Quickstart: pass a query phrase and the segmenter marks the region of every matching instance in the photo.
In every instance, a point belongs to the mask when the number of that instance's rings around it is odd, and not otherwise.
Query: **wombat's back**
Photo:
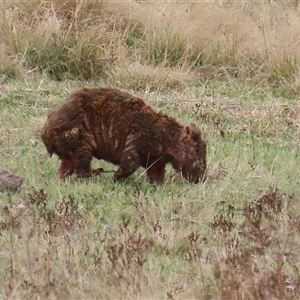
[[[105,120],[112,117],[116,117],[116,119],[125,115],[129,118],[136,115],[139,112],[145,107],[147,106],[143,100],[117,88],[113,87],[105,87],[103,88],[83,88],[70,94],[65,103],[68,110],[73,112],[75,107],[78,111],[77,115],[81,115],[81,112],[84,112],[89,119],[89,121],[103,120],[105,123]],[[90,118],[94,115],[95,119]],[[76,117],[73,114],[72,118]],[[70,118],[71,116],[67,117]]]
[[[137,115],[144,111],[146,108],[150,108],[143,100],[125,91],[112,87],[105,87],[101,88],[84,88],[70,95],[70,97],[66,101],[71,103],[76,102],[81,102],[80,106],[84,110],[89,129],[93,134],[97,144],[102,144],[102,151],[106,148],[108,152],[114,152],[120,150],[124,145],[126,137],[130,134],[131,126],[135,120]]]

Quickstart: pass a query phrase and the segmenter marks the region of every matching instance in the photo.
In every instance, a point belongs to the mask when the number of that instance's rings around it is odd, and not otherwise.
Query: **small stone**
[[[21,186],[23,181],[23,179],[19,176],[15,175],[4,169],[3,169],[1,170],[0,171],[0,191],[5,190],[15,190]]]

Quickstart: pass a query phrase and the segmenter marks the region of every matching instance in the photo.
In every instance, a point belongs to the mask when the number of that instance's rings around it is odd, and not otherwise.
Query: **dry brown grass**
[[[265,85],[277,86],[287,86],[291,90],[297,91],[299,86],[299,45],[298,41],[299,31],[299,8],[291,1],[267,3],[263,1],[259,2],[242,1],[238,2],[220,2],[180,3],[159,1],[155,2],[109,2],[95,1],[40,2],[33,5],[29,2],[1,2],[1,71],[4,75],[37,70],[48,74],[55,79],[73,78],[88,79],[101,77],[113,82],[124,84],[127,75],[136,77],[132,85],[136,84],[139,89],[153,84],[153,88],[157,88],[157,79],[165,67],[169,76],[163,76],[159,79],[161,88],[165,84],[167,88],[179,87],[194,78],[207,79],[217,78],[221,79],[238,78]],[[186,74],[170,83],[170,78],[177,77],[178,72]],[[156,68],[163,68],[159,72]]]

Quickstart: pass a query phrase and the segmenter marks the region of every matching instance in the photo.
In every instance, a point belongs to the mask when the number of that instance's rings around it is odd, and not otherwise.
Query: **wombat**
[[[181,172],[184,177],[190,181],[196,183],[205,179],[206,163],[206,142],[202,139],[200,129],[193,123],[185,127],[168,115],[158,112],[148,105],[142,99],[127,92],[114,87],[86,88],[77,90],[69,95],[64,104],[49,114],[42,131],[42,139],[50,156],[54,153],[58,155],[61,163],[55,179],[62,179],[74,173],[79,177],[88,177],[99,174],[103,169],[92,170],[90,165],[93,157],[104,160],[120,166],[114,174],[115,181],[132,175],[140,166],[145,168],[150,181],[160,183],[164,181],[166,163],[171,163],[174,169]]]

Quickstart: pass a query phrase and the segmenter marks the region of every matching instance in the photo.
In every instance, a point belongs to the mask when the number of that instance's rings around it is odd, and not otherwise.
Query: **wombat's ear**
[[[201,131],[200,130],[196,125],[195,123],[191,123],[190,126],[191,130],[195,133],[201,135]]]
[[[189,126],[185,126],[185,131],[188,136],[191,132],[191,127]]]
[[[183,136],[188,137],[186,138],[191,138],[192,134],[197,134],[197,135],[199,134],[200,136],[201,133],[199,128],[193,123],[192,123],[188,126],[189,125],[184,126],[183,131]]]
[[[190,126],[184,126],[183,132],[185,136],[189,136],[191,134],[191,130]]]

